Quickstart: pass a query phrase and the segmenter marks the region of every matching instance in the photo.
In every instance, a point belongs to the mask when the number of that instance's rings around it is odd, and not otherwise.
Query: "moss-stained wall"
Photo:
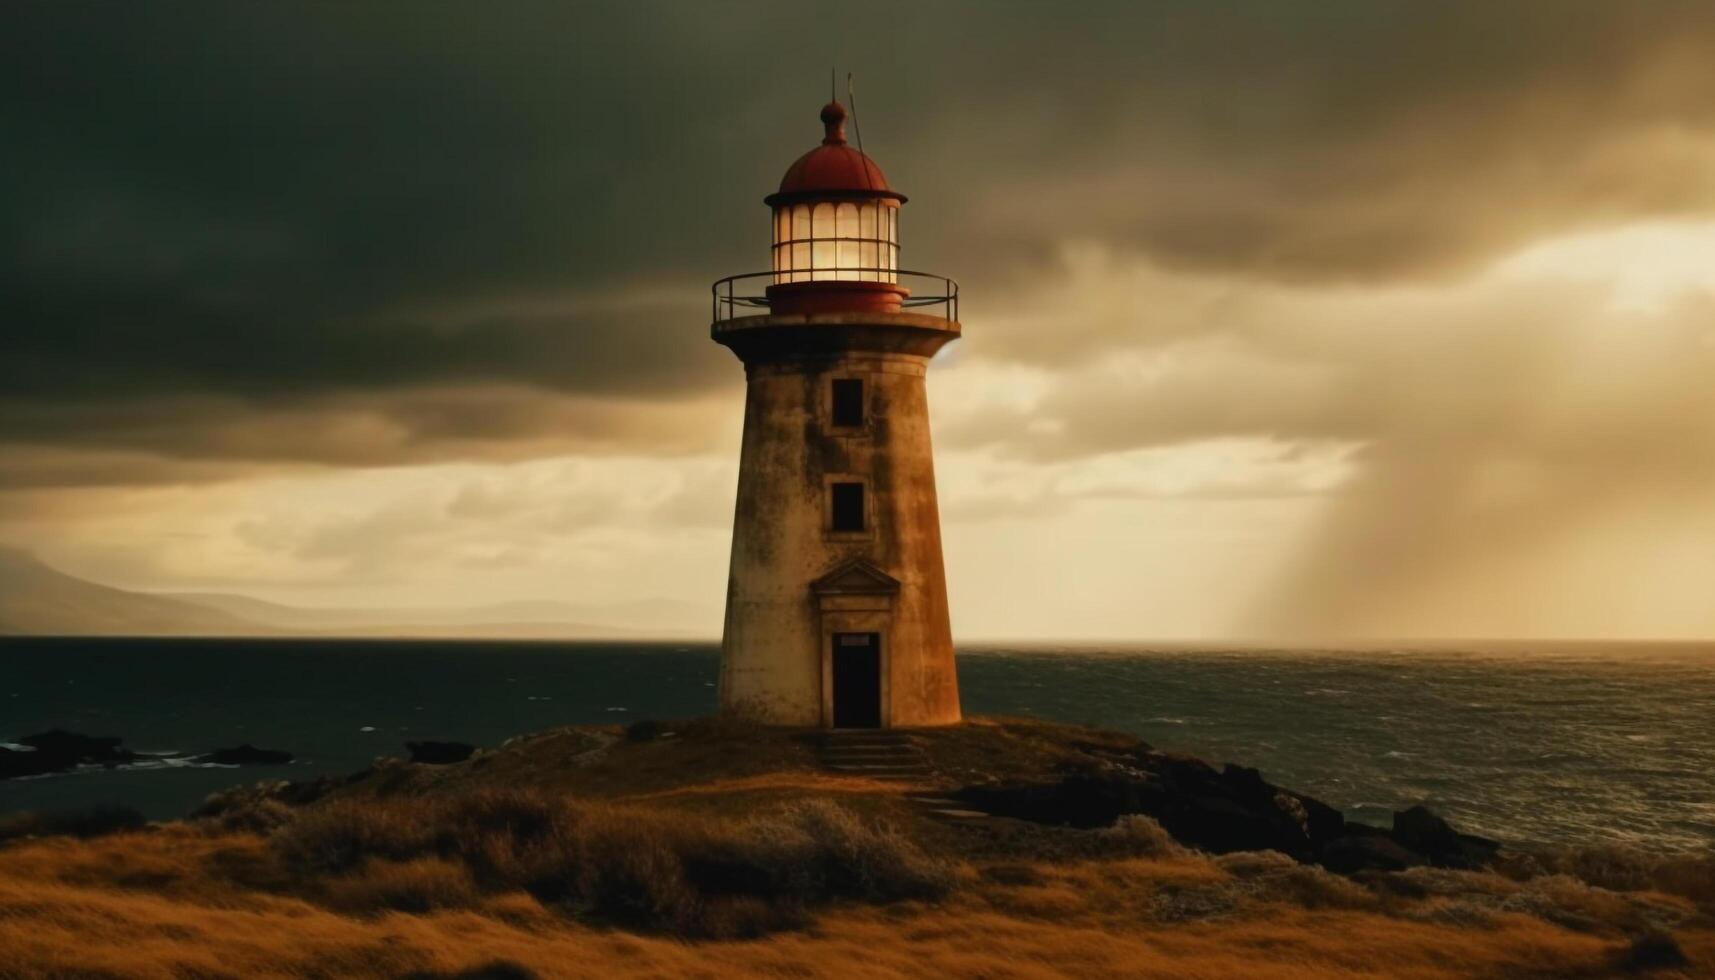
[[[811,583],[845,563],[860,558],[899,582],[888,613],[870,615],[865,622],[883,621],[883,725],[902,726],[945,724],[960,720],[957,681],[951,641],[925,386],[928,358],[943,344],[959,335],[956,322],[908,314],[827,314],[795,317],[756,317],[716,324],[714,336],[745,360],[748,386],[723,644],[721,698],[724,711],[774,724],[815,726],[829,724],[823,674],[828,668],[827,632]],[[866,483],[867,528],[863,533],[834,532],[829,525],[828,486],[846,478]],[[865,382],[865,424],[853,430],[832,426],[831,381],[857,377]]]

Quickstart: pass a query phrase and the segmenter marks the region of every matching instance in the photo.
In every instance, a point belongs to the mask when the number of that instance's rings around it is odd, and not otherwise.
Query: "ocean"
[[[1268,779],[1341,807],[1353,819],[1386,824],[1391,810],[1422,802],[1465,830],[1507,840],[1572,844],[1623,842],[1663,853],[1715,847],[1715,645],[1597,643],[1351,651],[1117,647],[969,647],[958,654],[962,695],[967,714],[1031,716],[1131,731],[1156,746],[1258,767]],[[93,735],[118,735],[134,751],[192,753],[246,743],[293,752],[298,759],[284,767],[226,768],[160,763],[0,782],[0,812],[122,802],[158,819],[182,815],[212,791],[253,780],[350,773],[418,738],[453,739],[488,746],[548,726],[674,718],[709,713],[716,705],[717,648],[711,644],[0,638],[0,741],[56,727]]]

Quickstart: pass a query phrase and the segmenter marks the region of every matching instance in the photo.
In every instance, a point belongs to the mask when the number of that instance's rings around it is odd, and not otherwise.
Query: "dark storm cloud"
[[[1086,6],[564,4],[307,6],[10,4],[0,16],[0,54],[13,71],[0,103],[0,319],[0,441],[211,458],[317,459],[346,465],[534,442],[563,398],[686,399],[738,380],[734,365],[704,337],[706,281],[762,265],[765,218],[758,199],[817,134],[813,117],[829,62],[858,71],[867,146],[914,200],[905,220],[907,261],[964,277],[972,319],[1009,294],[1060,240],[1097,240],[1163,265],[1309,282],[1440,276],[1543,233],[1647,215],[1709,211],[1715,200],[1705,143],[1715,125],[1715,13],[1707,3],[1556,3],[1350,3]],[[1036,349],[1000,330],[982,348],[1001,357]],[[482,407],[475,389],[508,391],[503,405]],[[534,390],[544,411],[520,407]],[[1115,342],[1093,333],[1086,351]]]

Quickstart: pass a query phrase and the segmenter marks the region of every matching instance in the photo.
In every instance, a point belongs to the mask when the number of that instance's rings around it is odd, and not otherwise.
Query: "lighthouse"
[[[723,713],[774,725],[833,728],[888,728],[953,724],[961,717],[945,582],[925,383],[930,359],[959,335],[957,286],[951,279],[900,269],[900,211],[907,197],[891,188],[876,163],[846,140],[847,111],[837,100],[822,108],[823,140],[789,167],[776,192],[763,199],[771,212],[772,269],[728,278],[713,284],[711,336],[744,363],[747,390],[722,646],[720,697]]]

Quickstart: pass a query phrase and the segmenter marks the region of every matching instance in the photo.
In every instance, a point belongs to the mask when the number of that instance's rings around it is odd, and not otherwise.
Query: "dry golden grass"
[[[880,905],[837,903],[800,928],[754,939],[692,941],[655,931],[627,932],[593,923],[519,889],[482,885],[462,856],[359,857],[328,873],[311,873],[289,840],[177,826],[92,840],[44,839],[0,848],[0,977],[390,977],[447,974],[501,962],[538,976],[1047,977],[1069,976],[1256,977],[1466,977],[1609,976],[1627,941],[1635,902],[1653,902],[1695,924],[1676,936],[1698,972],[1715,972],[1715,939],[1691,902],[1655,893],[1619,895],[1558,875],[1523,883],[1481,873],[1421,872],[1408,876],[1413,899],[1388,895],[1269,854],[1209,858],[1152,842],[1158,856],[1025,865],[997,876],[964,865],[955,889],[937,903],[901,899]],[[1439,917],[1432,910],[1474,896],[1492,898],[1494,907],[1479,920]],[[1583,922],[1571,929],[1516,899],[1522,895]]]
[[[1620,940],[1570,931],[1515,913],[1479,929],[1461,929],[1360,911],[1304,909],[1268,903],[1235,918],[1164,924],[1138,912],[1140,900],[1165,883],[1213,884],[1223,877],[1205,862],[1185,860],[1049,869],[1050,883],[1042,887],[969,889],[944,905],[842,909],[822,916],[812,928],[759,940],[688,943],[670,938],[595,929],[566,919],[518,892],[495,896],[468,910],[356,917],[298,899],[252,893],[239,901],[19,879],[9,859],[0,878],[0,950],[8,951],[2,974],[23,977],[396,977],[416,971],[454,972],[498,961],[544,976],[1052,977],[1056,976],[1271,977],[1502,977],[1606,975]],[[1680,938],[1703,970],[1715,966],[1715,945],[1705,933]]]
[[[1428,869],[1349,880],[1269,852],[1210,857],[1180,848],[1150,819],[1134,816],[1103,832],[1007,824],[981,831],[928,820],[889,785],[815,774],[799,740],[716,724],[692,739],[616,740],[606,761],[589,762],[589,734],[553,732],[465,767],[389,767],[305,807],[260,797],[235,802],[210,819],[88,839],[45,837],[0,843],[0,978],[169,978],[448,977],[501,964],[515,977],[1058,977],[1293,978],[1608,977],[1632,972],[1624,958],[1640,950],[1689,962],[1651,976],[1715,976],[1715,860],[1664,860],[1611,849],[1536,856],[1496,873]],[[1016,721],[939,732],[926,749],[942,766],[1018,771],[1055,764],[1069,735]]]

